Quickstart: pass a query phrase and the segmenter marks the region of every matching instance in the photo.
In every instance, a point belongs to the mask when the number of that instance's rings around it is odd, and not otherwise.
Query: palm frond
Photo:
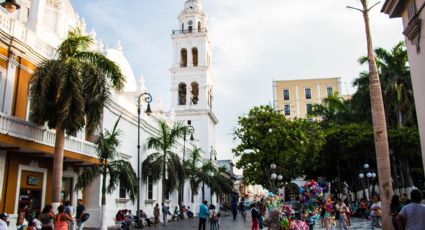
[[[77,182],[75,186],[75,190],[81,190],[91,184],[101,173],[101,171],[102,171],[100,166],[94,165],[96,166],[90,166],[84,169],[82,173],[79,176],[77,180]]]
[[[118,186],[124,187],[130,198],[133,202],[135,200],[138,193],[137,187],[137,176],[130,162],[122,160],[111,161],[108,166],[109,170],[109,183],[107,189],[108,193],[112,193]]]

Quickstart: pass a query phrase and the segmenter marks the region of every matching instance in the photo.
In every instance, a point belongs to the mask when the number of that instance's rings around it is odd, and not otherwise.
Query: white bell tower
[[[173,64],[170,70],[172,79],[171,92],[171,104],[176,114],[176,120],[192,125],[195,129],[194,138],[199,141],[199,147],[203,150],[205,159],[209,159],[211,148],[215,149],[215,127],[218,121],[213,112],[213,80],[211,60],[211,48],[208,36],[208,20],[203,8],[201,0],[186,0],[183,11],[178,15],[179,29],[172,32],[173,50]]]

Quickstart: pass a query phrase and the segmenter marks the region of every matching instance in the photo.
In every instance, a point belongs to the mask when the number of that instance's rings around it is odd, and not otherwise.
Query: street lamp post
[[[369,163],[368,165],[367,163],[363,165],[364,171],[359,174],[359,178],[362,179],[366,178],[368,194],[368,200],[370,200],[371,194],[370,188],[370,184],[369,180],[371,180],[375,179],[377,175],[376,174],[374,171],[369,169]]]
[[[210,162],[212,161],[212,157],[214,154],[214,161],[217,161],[217,154],[216,150],[213,149],[213,146],[211,146],[210,157]],[[210,199],[211,205],[213,201],[212,196],[212,191],[210,187]]]
[[[137,108],[138,120],[137,118],[138,124],[138,134],[137,141],[138,139],[137,150],[137,174],[138,190],[137,205],[137,209],[136,213],[138,217],[139,216],[140,208],[140,196],[141,190],[140,188],[141,184],[140,159],[140,122],[141,106],[142,100],[149,104],[147,104],[147,108],[145,112],[149,117],[152,112],[150,106],[151,101],[152,103],[152,97],[150,93],[144,92],[138,96],[137,103]]]
[[[194,131],[195,131],[193,126],[191,125],[189,125],[185,127],[183,135],[183,141],[184,139],[183,148],[183,159],[182,161],[184,165],[185,155],[185,149],[186,135],[189,134],[190,134],[190,141],[194,141],[194,139],[193,135]],[[180,187],[180,195],[179,200],[180,198],[179,205],[181,205],[184,201],[184,181],[182,186],[181,184]]]
[[[277,193],[277,191],[276,180],[280,181],[284,178],[283,177],[282,175],[277,175],[275,172],[276,168],[277,168],[276,164],[272,163],[270,166],[271,170],[272,168],[273,173],[271,175],[272,185],[272,189],[271,189],[273,193]]]

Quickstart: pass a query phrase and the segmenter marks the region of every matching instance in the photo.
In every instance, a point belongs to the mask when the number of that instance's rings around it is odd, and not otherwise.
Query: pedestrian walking
[[[375,194],[373,197],[373,202],[371,206],[370,217],[369,217],[371,221],[371,229],[374,230],[376,226],[376,228],[381,228],[381,221],[382,211],[380,199],[379,195]]]
[[[162,204],[162,211],[163,223],[164,227],[167,223],[167,220],[168,214],[171,214],[169,210],[169,207],[167,206],[163,203]]]
[[[390,211],[389,215],[392,216],[392,223],[395,230],[402,230],[404,229],[399,229],[398,227],[396,218],[400,211],[401,211],[402,207],[399,196],[397,195],[393,195],[390,206]]]
[[[237,202],[235,198],[233,198],[231,202],[231,209],[233,217],[233,220],[236,220],[238,209]]]
[[[39,215],[39,219],[42,224],[42,230],[53,230],[53,219],[55,218],[55,214],[53,212],[52,206],[50,205],[46,205],[43,209],[41,214]]]
[[[333,226],[335,221],[334,212],[335,212],[334,207],[334,199],[332,195],[330,195],[324,205],[325,212],[324,219],[325,228],[326,230],[331,229],[333,229],[332,225]]]
[[[218,230],[219,222],[219,216],[220,218],[219,212],[216,211],[216,207],[212,204],[211,203],[209,209],[208,213],[209,211],[208,217],[209,215],[210,229],[211,230]]]
[[[76,214],[77,230],[82,230],[84,225],[84,223],[88,218],[83,219],[85,218],[82,216],[87,215],[85,216],[89,215],[84,213],[86,213],[86,209],[83,203],[83,201],[82,199],[78,199],[77,203]]]
[[[345,199],[344,202],[346,206],[346,212],[347,226],[351,226],[351,217],[353,213],[353,211],[351,207],[351,205],[348,199]]]
[[[65,201],[64,205],[65,213],[72,217],[73,215],[74,210],[72,206],[70,201],[68,200],[66,201]],[[73,230],[74,225],[73,223],[75,222],[71,221],[68,221],[68,230]]]
[[[335,217],[337,220],[337,229],[340,230],[348,230],[347,223],[347,218],[346,213],[347,207],[345,203],[344,204],[341,198],[337,198],[337,203],[335,206]]]
[[[259,224],[259,219],[260,215],[257,209],[257,204],[255,203],[253,203],[251,211],[252,225],[251,230],[258,230]]]
[[[73,221],[72,217],[66,213],[65,214],[65,209],[63,205],[60,205],[58,208],[58,214],[56,214],[55,219],[54,229],[57,230],[68,230],[69,226],[68,222],[71,221]]]
[[[408,230],[421,230],[425,229],[425,206],[422,202],[423,197],[422,192],[416,189],[411,191],[411,203],[403,207],[397,217],[398,228],[403,230],[403,226],[402,222],[405,221],[406,223],[405,229]]]
[[[160,212],[159,205],[157,202],[154,208],[154,225],[156,225],[160,223]]]
[[[8,230],[7,220],[9,216],[7,213],[1,213],[0,216],[0,230]]]
[[[209,215],[208,206],[207,207],[208,202],[206,201],[202,201],[204,202],[200,205],[198,217],[199,217],[199,225],[198,230],[205,230],[206,224],[206,220]]]

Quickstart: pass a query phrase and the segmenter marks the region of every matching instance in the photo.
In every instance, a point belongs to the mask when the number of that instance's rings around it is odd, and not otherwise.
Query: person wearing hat
[[[8,230],[7,219],[10,216],[6,213],[1,213],[0,216],[0,230]]]

